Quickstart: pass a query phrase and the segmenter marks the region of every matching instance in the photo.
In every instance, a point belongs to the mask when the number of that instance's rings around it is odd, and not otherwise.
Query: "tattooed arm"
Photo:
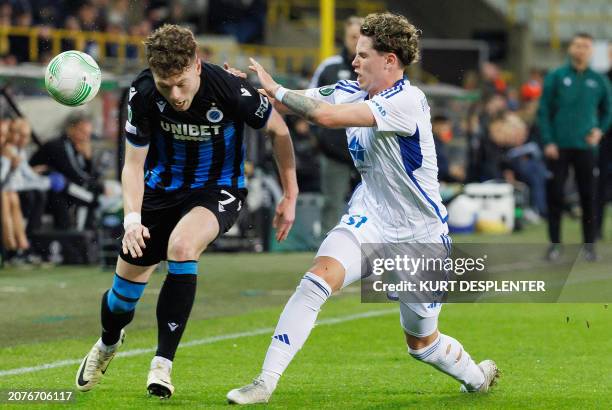
[[[328,128],[367,127],[374,126],[376,123],[373,115],[370,109],[365,103],[345,104],[338,104],[334,105],[311,98],[303,94],[303,91],[288,91],[284,96],[280,102],[294,113],[320,126]],[[276,92],[280,87],[257,61],[251,58],[251,64],[250,69],[257,73],[262,86],[270,98],[274,98]],[[279,102],[275,102],[276,107]]]
[[[337,104],[333,105],[289,90],[282,99],[282,103],[286,106],[294,113],[320,126],[327,128],[368,127],[374,126],[376,123],[373,115],[370,109],[365,103],[343,104]]]

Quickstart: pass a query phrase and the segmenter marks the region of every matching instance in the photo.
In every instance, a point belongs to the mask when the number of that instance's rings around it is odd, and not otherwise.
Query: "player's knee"
[[[315,263],[309,270],[310,273],[315,275],[325,281],[330,287],[334,291],[341,289],[344,281],[345,274],[345,270],[341,263],[333,258],[325,256],[316,258]]]
[[[439,333],[437,329],[438,319],[437,315],[429,317],[424,317],[419,315],[406,304],[400,301],[400,323],[405,334],[407,344],[411,350],[419,350],[431,345],[437,338]]]
[[[144,290],[146,283],[133,282],[123,278],[115,274],[112,287],[107,293],[106,300],[109,310],[114,313],[124,313],[134,310]]]
[[[426,336],[415,336],[405,332],[406,342],[410,350],[419,350],[431,345],[437,338],[438,332],[434,332],[433,334]]]
[[[197,260],[199,257],[200,250],[195,247],[194,243],[187,238],[183,237],[177,237],[170,242],[168,249],[168,255],[170,259],[178,261]]]

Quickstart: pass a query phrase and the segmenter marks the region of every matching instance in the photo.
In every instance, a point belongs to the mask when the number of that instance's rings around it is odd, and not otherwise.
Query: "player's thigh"
[[[171,233],[168,244],[168,257],[172,259],[184,260],[185,259],[197,259],[210,243],[219,235],[220,229],[218,220],[214,213],[200,205],[193,208],[182,217]]]
[[[157,266],[157,264],[152,265],[148,266],[141,266],[132,264],[124,260],[120,257],[118,257],[116,272],[119,276],[125,279],[135,282],[144,283],[148,282],[149,278]]]

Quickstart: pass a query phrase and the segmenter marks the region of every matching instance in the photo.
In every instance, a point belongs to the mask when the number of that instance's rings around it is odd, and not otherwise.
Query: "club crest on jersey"
[[[212,106],[206,113],[206,117],[209,122],[216,123],[220,122],[223,118],[223,113],[221,110],[214,106]]]

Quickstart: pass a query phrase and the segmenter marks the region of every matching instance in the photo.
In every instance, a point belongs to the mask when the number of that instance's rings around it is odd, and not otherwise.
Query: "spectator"
[[[320,192],[320,176],[319,167],[313,166],[316,162],[318,158],[317,144],[311,128],[307,121],[297,117],[288,117],[288,126],[290,127],[294,148],[296,160],[296,169],[298,184],[301,192]]]
[[[28,62],[30,59],[29,48],[29,36],[20,34],[12,34],[8,36],[9,40],[9,54],[13,56],[18,63]],[[26,11],[23,11],[16,15],[14,20],[14,24],[16,27],[27,28],[31,27],[32,23],[32,14]]]
[[[267,6],[265,0],[210,0],[208,18],[209,25],[214,32],[221,34],[227,34],[235,36],[238,42],[243,43],[259,43],[263,42]]]
[[[491,94],[484,100],[482,109],[477,109],[470,117],[468,121],[469,125],[468,130],[469,139],[468,170],[467,180],[473,182],[481,182],[493,179],[498,179],[502,177],[500,164],[503,154],[490,136],[490,125],[493,120],[503,114],[507,109],[507,104],[505,99],[502,95],[496,94]]]
[[[501,71],[497,65],[493,63],[489,62],[485,62],[481,67],[481,71],[482,85],[481,84],[482,94],[483,98],[488,98],[494,94],[502,94],[506,93],[507,89],[507,84],[501,75]]]
[[[354,171],[354,165],[348,150],[346,133],[344,129],[319,129],[316,134],[321,154],[320,159],[321,189],[324,199],[322,214],[322,228],[325,233],[336,225],[346,206],[346,200],[351,188],[351,176]],[[330,57],[323,61],[316,70],[309,88],[315,88],[329,85],[333,85],[342,80],[356,80],[356,75],[352,67],[352,61],[355,56],[356,45],[359,38],[362,19],[357,17],[350,17],[345,21],[344,30],[344,45],[341,54]]]
[[[76,34],[81,30],[80,24],[78,18],[72,15],[68,15],[64,21],[64,29],[72,31]],[[61,47],[62,51],[67,51],[76,49],[76,41],[72,38],[62,38],[61,43]]]
[[[13,136],[17,150],[21,162],[17,173],[13,178],[19,178],[19,186],[15,187],[18,192],[23,215],[28,222],[26,226],[26,237],[31,238],[34,231],[40,229],[40,223],[46,199],[45,192],[47,188],[46,183],[41,181],[43,178],[33,171],[29,166],[26,152],[26,148],[29,144],[31,139],[31,128],[28,122],[22,118],[18,118],[13,120],[10,126],[10,131]]]
[[[12,6],[10,2],[4,2],[0,4],[0,26],[9,26],[12,24],[13,10]]]
[[[22,158],[19,154],[14,134],[10,131],[11,120],[0,120],[0,136],[3,167],[3,176],[1,197],[2,203],[2,213],[1,217],[2,225],[2,242],[7,252],[8,259],[21,256],[20,254],[26,251],[30,248],[30,244],[27,238],[25,230],[25,223],[17,190],[19,183],[15,177],[17,168],[19,167]]]
[[[88,115],[80,111],[76,111],[68,117],[63,135],[46,143],[31,157],[30,164],[35,167],[45,166],[45,171],[53,171],[61,173],[68,181],[81,187],[97,196],[103,191],[103,185],[100,180],[100,172],[94,166],[92,160],[92,147],[91,143],[92,129],[92,122]],[[89,209],[85,227],[92,228],[94,221],[93,209],[96,201],[80,201],[65,192],[49,192],[48,199],[48,206],[54,218],[54,228],[59,229],[68,229],[76,227],[75,209],[79,205],[87,205]]]
[[[587,33],[578,33],[571,39],[568,51],[570,62],[549,73],[545,79],[543,92],[538,113],[538,122],[545,154],[552,176],[547,185],[549,234],[551,245],[547,253],[548,260],[557,260],[561,253],[561,237],[560,232],[564,195],[564,185],[570,164],[574,170],[581,203],[584,250],[585,260],[592,261],[597,259],[594,246],[596,230],[594,201],[595,191],[595,150],[612,119],[612,97],[608,79],[592,70],[588,65],[593,51],[593,38]]]
[[[90,1],[85,1],[79,8],[77,14],[79,21],[80,26],[83,31],[102,31],[105,29],[105,25],[99,18],[99,11],[94,4]]]
[[[451,165],[449,161],[446,145],[452,140],[453,136],[452,123],[449,118],[443,115],[437,115],[432,118],[432,130],[435,146],[437,159],[438,173],[438,180],[442,182],[452,183],[461,182],[465,179],[465,173],[463,168]]]
[[[500,167],[505,181],[516,185],[517,181],[526,184],[529,189],[529,205],[540,215],[544,216],[546,212],[546,181],[547,171],[543,162],[541,152],[536,142],[526,142],[529,135],[527,125],[517,114],[507,111],[491,122],[490,129],[490,136],[493,142],[503,155],[500,160]]]

